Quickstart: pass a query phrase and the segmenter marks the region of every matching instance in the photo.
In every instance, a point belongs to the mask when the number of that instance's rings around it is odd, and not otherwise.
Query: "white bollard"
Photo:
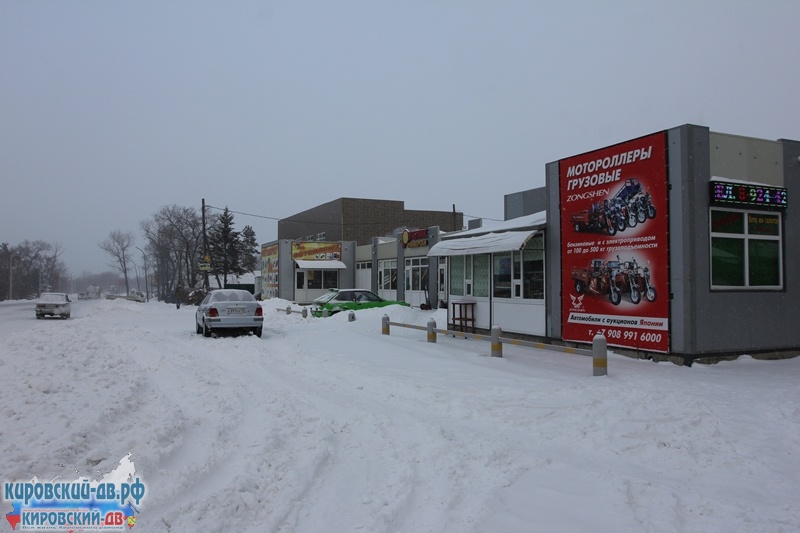
[[[607,375],[607,341],[604,335],[599,334],[594,336],[592,345],[593,357],[593,376],[603,376]]]
[[[382,334],[385,335],[390,335],[390,330],[389,319],[388,315],[384,314],[382,318]]]
[[[430,343],[437,343],[437,335],[435,330],[436,328],[436,323],[434,319],[430,318],[427,323],[427,341]]]
[[[502,331],[500,325],[494,325],[491,329],[491,357],[502,357],[502,344],[500,338]]]

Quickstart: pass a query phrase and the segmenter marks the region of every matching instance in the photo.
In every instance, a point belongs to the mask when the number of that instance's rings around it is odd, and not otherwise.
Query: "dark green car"
[[[362,289],[343,289],[339,290],[334,290],[319,297],[314,300],[311,312],[313,316],[319,317],[323,316],[323,310],[327,309],[329,316],[341,311],[358,310],[370,308],[378,308],[393,305],[410,306],[406,302],[386,300],[371,291]]]

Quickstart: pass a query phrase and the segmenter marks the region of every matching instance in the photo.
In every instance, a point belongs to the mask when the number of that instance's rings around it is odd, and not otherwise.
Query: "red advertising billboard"
[[[261,294],[263,299],[278,298],[279,280],[279,244],[262,246],[261,252],[262,264],[262,281]]]
[[[559,161],[559,175],[562,251],[562,335],[564,340],[591,343],[595,335],[604,334],[610,345],[657,352],[669,352],[669,299],[666,137],[662,132]]]

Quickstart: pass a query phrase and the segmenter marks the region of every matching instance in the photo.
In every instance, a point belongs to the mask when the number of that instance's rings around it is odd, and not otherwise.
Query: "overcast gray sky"
[[[61,243],[71,273],[106,271],[109,258],[96,246],[113,230],[134,231],[143,247],[139,224],[165,205],[197,206],[204,197],[208,204],[279,219],[343,196],[403,200],[407,209],[459,210],[469,217],[503,218],[503,196],[543,185],[545,163],[686,123],[705,125],[715,131],[769,139],[800,139],[800,63],[800,1],[528,1],[482,0],[273,2],[269,1],[48,1],[0,0],[0,242],[16,244],[25,239]],[[236,215],[237,226],[252,225],[261,243],[277,238],[276,221]]]

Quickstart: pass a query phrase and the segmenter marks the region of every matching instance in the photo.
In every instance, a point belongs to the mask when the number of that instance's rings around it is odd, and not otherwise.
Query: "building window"
[[[321,232],[316,235],[316,241],[324,241],[326,240],[326,236],[325,232]]]
[[[540,234],[532,238],[521,253],[521,258],[522,298],[527,299],[544,299],[544,237]]]
[[[378,285],[381,290],[397,290],[397,260],[381,260],[379,263],[379,268],[378,277],[379,275]]]
[[[473,295],[476,297],[488,297],[490,290],[490,257],[488,253],[471,256],[472,264]],[[471,259],[468,256],[467,260]]]
[[[465,256],[452,256],[450,259],[450,293],[455,296],[464,296],[464,276],[465,272],[464,268]]]
[[[415,258],[407,258],[405,261],[405,290],[426,290],[428,285],[428,257],[417,257]]]
[[[356,263],[356,270],[368,270],[372,268],[372,262],[370,261],[361,261]]]
[[[512,275],[513,271],[512,252],[494,253],[493,260],[493,296],[496,298],[512,298]]]
[[[711,289],[769,289],[778,290],[783,288],[783,257],[782,222],[780,213],[711,208],[710,213],[711,257]]]
[[[338,288],[338,270],[307,270],[307,289],[331,289]]]
[[[544,300],[544,251],[543,238],[540,234],[529,241],[524,250],[494,254],[493,289],[493,295],[497,298],[532,299]]]

